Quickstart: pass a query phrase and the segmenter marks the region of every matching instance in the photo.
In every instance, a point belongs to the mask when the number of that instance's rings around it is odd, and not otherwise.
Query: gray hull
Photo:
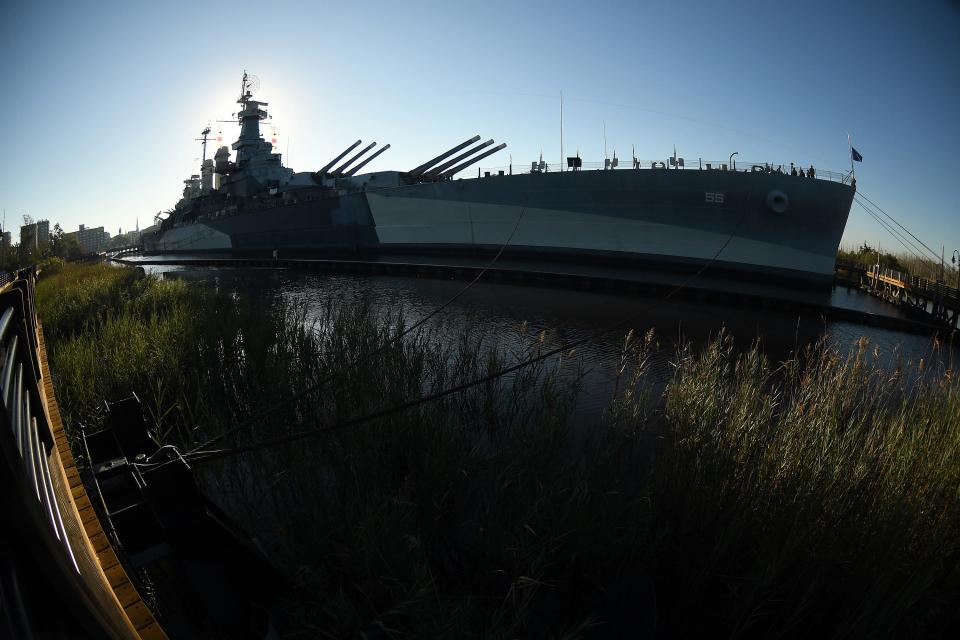
[[[430,255],[433,261],[475,259],[507,245],[503,256],[568,264],[584,271],[595,263],[694,268],[712,260],[711,271],[733,272],[748,276],[775,276],[813,284],[826,284],[832,280],[835,257],[855,191],[847,184],[776,174],[736,172],[650,169],[529,174],[446,181],[363,191],[230,215],[211,215],[144,239],[147,253],[228,253],[234,255],[269,255],[276,251],[284,257],[347,257],[376,259],[401,255]]]

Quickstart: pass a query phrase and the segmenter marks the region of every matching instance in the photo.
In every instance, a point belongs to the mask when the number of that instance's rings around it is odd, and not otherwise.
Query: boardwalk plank
[[[60,500],[72,503],[73,523],[70,527],[80,524],[102,572],[102,578],[108,583],[103,588],[109,588],[129,626],[130,631],[142,639],[153,640],[166,640],[167,636],[140,597],[113,549],[87,494],[70,448],[70,440],[65,431],[50,375],[42,327],[38,325],[38,340],[44,405],[55,443],[55,451],[50,457],[55,469],[63,479],[60,485],[67,485]],[[64,520],[71,520],[71,515],[67,513]]]

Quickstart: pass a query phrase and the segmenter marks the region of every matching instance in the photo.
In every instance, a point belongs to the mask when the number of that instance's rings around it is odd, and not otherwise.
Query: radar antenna
[[[246,103],[260,87],[260,81],[257,75],[249,74],[244,70],[242,81],[240,100],[238,102]]]

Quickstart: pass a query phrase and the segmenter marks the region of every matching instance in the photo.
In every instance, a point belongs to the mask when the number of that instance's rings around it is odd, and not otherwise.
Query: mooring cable
[[[685,288],[702,275],[720,256],[735,236],[744,218],[742,213],[731,233],[716,253],[693,274],[662,297],[652,302],[633,314],[583,337],[563,344],[539,355],[497,371],[425,396],[330,425],[326,427],[302,430],[262,440],[249,445],[208,452],[192,450],[184,456],[193,454],[192,459],[198,463],[210,461],[230,455],[234,455],[320,435],[344,428],[355,426],[372,421],[453,395],[494,380],[567,351],[574,349],[633,322],[666,301]]]
[[[371,351],[362,354],[348,364],[345,368],[332,373],[309,387],[286,399],[282,400],[244,420],[244,421],[188,450],[184,455],[189,455],[218,442],[253,425],[257,421],[289,405],[318,390],[361,363],[381,353],[398,342],[452,304],[474,286],[497,262],[514,237],[527,210],[527,198],[524,203],[510,233],[491,260],[477,273],[475,277],[455,294],[412,325]]]
[[[860,199],[855,199],[856,204],[862,209],[879,224],[903,246],[914,257],[923,261],[927,261],[931,259],[926,257],[923,250],[918,247],[907,235],[900,231],[888,221],[883,219],[873,208]]]
[[[875,203],[861,191],[857,191],[854,196],[860,196],[872,205],[885,216],[895,223],[896,225],[908,234],[928,251],[933,256],[934,260],[939,260],[940,256],[932,249],[900,223],[891,215],[889,214]]]
[[[913,257],[922,262],[930,262],[930,259],[920,253],[919,249],[893,227],[868,208],[858,200],[855,202],[885,230],[905,248]]]
[[[307,396],[342,374],[342,370],[332,374],[308,388],[257,413],[238,425],[200,444],[186,452],[183,458],[199,463],[316,436],[372,421],[450,396],[489,382],[590,342],[630,323],[662,304],[687,287],[716,262],[735,236],[743,220],[742,213],[734,228],[716,253],[693,274],[662,297],[629,316],[596,331],[585,337],[565,343],[549,351],[465,383],[444,389],[438,392],[324,427],[302,430],[262,440],[246,446],[204,451],[206,447],[250,426],[255,422]],[[352,367],[381,352],[404,337],[451,304],[473,286],[496,262],[512,239],[526,210],[524,205],[510,235],[490,262],[460,291],[419,321],[376,349],[360,356],[348,366]],[[933,254],[931,249],[908,230],[864,195],[865,199]],[[880,222],[861,202],[857,203]],[[164,462],[157,465],[144,465],[153,468],[170,463]]]

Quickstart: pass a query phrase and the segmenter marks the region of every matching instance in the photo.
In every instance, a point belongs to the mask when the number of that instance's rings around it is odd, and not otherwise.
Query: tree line
[[[50,231],[45,243],[39,239],[35,246],[31,244],[13,243],[9,246],[0,246],[0,270],[7,271],[12,271],[45,261],[52,258],[60,259],[66,261],[73,261],[85,257],[85,252],[75,235],[65,233],[57,222]],[[33,223],[32,219],[25,215],[24,220],[26,226]]]

